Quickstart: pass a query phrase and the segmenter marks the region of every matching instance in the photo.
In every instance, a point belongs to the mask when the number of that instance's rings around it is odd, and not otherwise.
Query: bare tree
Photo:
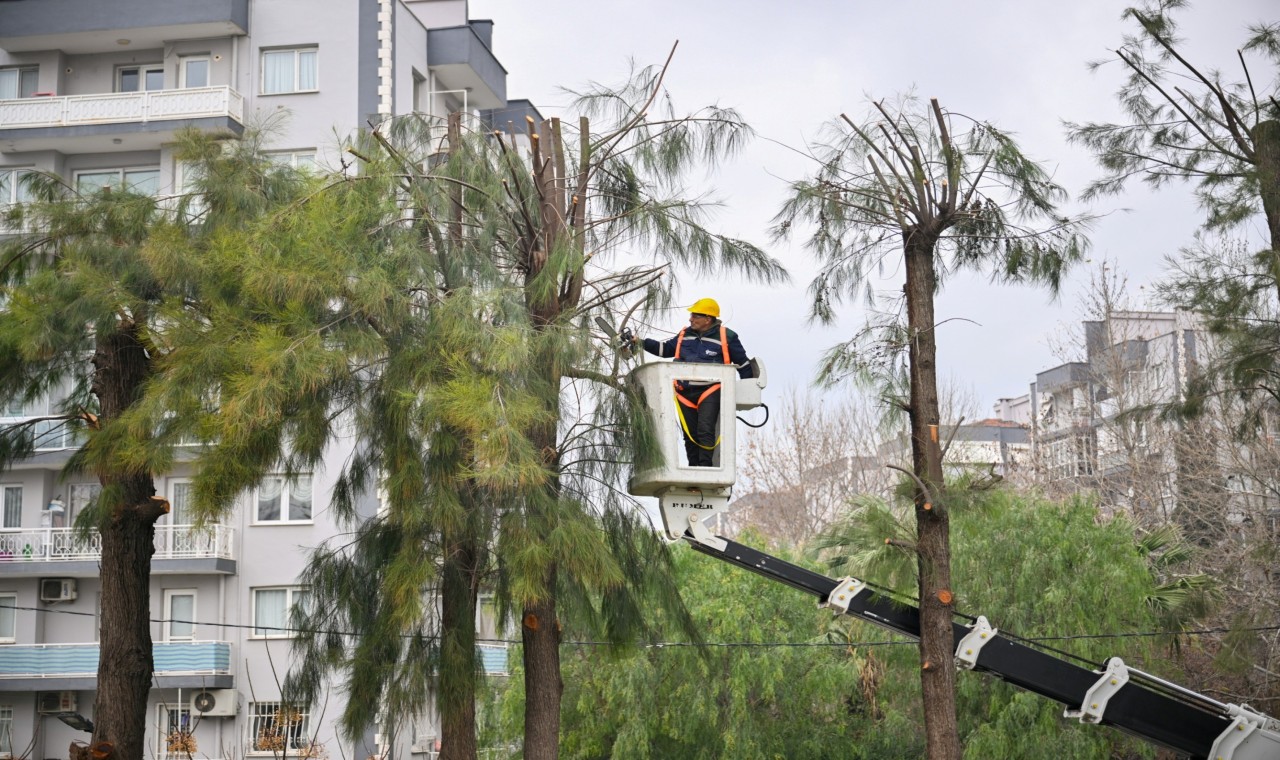
[[[730,531],[753,526],[774,546],[803,546],[844,513],[851,498],[859,494],[884,494],[892,485],[891,473],[883,467],[877,448],[881,437],[880,415],[875,399],[855,393],[839,398],[828,398],[791,389],[785,394],[774,425],[749,434],[742,455],[741,481],[743,489],[732,506]]]

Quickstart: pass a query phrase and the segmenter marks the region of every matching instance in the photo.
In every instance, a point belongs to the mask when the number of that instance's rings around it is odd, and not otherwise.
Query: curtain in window
[[[18,487],[5,487],[4,492],[3,515],[3,528],[16,528],[21,527],[22,489],[19,485]]]
[[[294,91],[294,75],[295,51],[272,51],[263,53],[263,93],[268,94],[288,92]]]
[[[72,484],[70,488],[70,495],[66,520],[67,524],[71,525],[75,515],[79,514],[84,508],[90,506],[101,490],[101,486],[97,484]]]
[[[192,525],[189,513],[189,505],[191,484],[186,482],[173,483],[170,518],[170,525]]]
[[[169,639],[192,639],[194,634],[194,596],[190,594],[175,594],[170,596],[170,608],[168,613],[169,623]]]
[[[310,520],[312,516],[312,480],[310,476],[299,476],[295,482],[291,484],[289,498],[289,520]]]
[[[304,50],[298,52],[298,89],[302,91],[317,90],[317,50]]]
[[[279,630],[287,627],[287,613],[288,593],[286,589],[273,589],[255,591],[255,635],[264,636],[276,636],[285,635],[285,631]]]
[[[264,479],[259,487],[257,509],[257,521],[276,521],[281,519],[280,504],[283,479],[274,477]]]
[[[0,100],[7,99],[15,99],[20,97],[20,85],[21,77],[19,69],[8,69],[6,70],[0,70]]]
[[[12,754],[12,743],[13,715],[12,706],[6,705],[0,707],[0,753],[7,754]]]

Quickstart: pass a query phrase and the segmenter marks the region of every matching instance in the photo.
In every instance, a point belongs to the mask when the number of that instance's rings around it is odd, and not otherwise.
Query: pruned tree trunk
[[[112,512],[99,524],[102,538],[101,580],[100,651],[94,712],[93,746],[97,755],[107,751],[106,757],[123,760],[143,757],[145,748],[146,706],[153,675],[153,656],[150,629],[149,581],[156,520],[167,511],[167,501],[155,499],[154,479],[150,473],[98,473]],[[150,359],[139,338],[137,322],[125,322],[118,331],[100,337],[94,355],[94,390],[100,405],[99,425],[116,418],[136,400],[151,371]]]
[[[928,757],[932,760],[958,760],[961,756],[956,718],[953,657],[952,608],[949,531],[949,521],[945,505],[939,502],[943,486],[942,452],[939,440],[940,408],[937,386],[934,299],[936,284],[934,253],[935,241],[917,230],[905,234],[906,295],[909,337],[910,411],[913,471],[925,488],[917,487],[915,503],[919,581],[921,679]]]
[[[563,695],[559,650],[561,635],[556,609],[555,586],[558,573],[553,565],[544,580],[545,588],[552,590],[542,601],[524,606],[521,627],[525,666],[524,760],[555,760],[558,756],[561,700]]]
[[[538,283],[553,251],[568,237],[580,251],[582,243],[580,226],[576,238],[572,227],[580,222],[583,204],[569,196],[559,119],[543,123],[540,135],[529,123],[533,173],[538,207],[538,224],[523,241],[526,304],[534,330],[542,334],[555,330],[566,311],[576,306],[581,294],[581,261],[570,271],[555,292]],[[542,596],[523,606],[521,624],[525,686],[524,760],[554,760],[558,757],[561,701],[563,694],[560,660],[561,627],[557,612],[557,564],[550,561],[541,582]],[[550,422],[530,432],[530,441],[542,454],[548,472],[557,473],[560,464],[557,428],[560,412],[559,391],[563,376],[560,361],[551,345],[543,344],[533,358],[545,393]],[[551,516],[541,512],[560,499],[560,479],[553,475],[543,487],[544,494],[530,502],[528,519],[533,520],[545,541]],[[575,182],[575,187],[585,187],[585,164]],[[583,136],[589,132],[586,119],[581,120]]]
[[[476,737],[476,714],[477,670],[475,621],[479,587],[479,566],[481,562],[481,548],[472,536],[468,536],[448,548],[442,571],[441,620],[440,710],[442,725],[442,739],[440,760],[475,760],[478,752]]]
[[[1261,198],[1269,236],[1268,243],[1275,256],[1280,256],[1280,189],[1280,121],[1270,120],[1257,123],[1250,132],[1255,144],[1259,194]],[[1272,273],[1280,279],[1280,270]]]

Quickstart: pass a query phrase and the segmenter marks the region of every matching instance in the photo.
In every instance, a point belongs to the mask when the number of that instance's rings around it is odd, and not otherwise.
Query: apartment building
[[[269,149],[284,163],[339,168],[343,140],[388,117],[417,111],[440,117],[459,111],[473,125],[540,118],[529,101],[507,100],[505,70],[493,53],[493,22],[469,18],[467,0],[0,0],[0,206],[25,200],[21,174],[31,171],[53,172],[77,188],[123,187],[163,196],[184,190],[183,170],[170,147],[179,128],[241,135],[247,128],[268,127]],[[314,750],[334,757],[433,758],[439,723],[428,706],[412,728],[397,736],[372,733],[353,744],[339,740],[335,722],[346,697],[335,687],[326,703],[303,713],[281,707],[279,682],[289,664],[288,612],[308,599],[298,580],[310,549],[341,530],[328,508],[328,495],[346,451],[339,445],[319,470],[292,480],[272,477],[242,497],[228,521],[203,532],[192,529],[185,505],[191,471],[183,466],[157,480],[157,488],[173,505],[157,529],[151,593],[155,673],[149,708],[148,756],[215,758],[302,756]],[[98,654],[99,546],[95,535],[79,535],[69,526],[99,490],[90,478],[62,472],[78,442],[55,426],[37,428],[38,453],[0,476],[0,757],[64,758],[71,741],[87,739],[74,716],[91,720]],[[0,409],[0,425],[40,416],[45,406]],[[505,649],[489,646],[483,650],[486,671],[500,675],[507,665]],[[370,494],[362,513],[375,515],[378,499]],[[491,622],[480,621],[482,635],[493,636]]]
[[[1038,480],[1044,483],[1098,489],[1106,508],[1123,508],[1168,519],[1176,506],[1178,461],[1172,426],[1151,415],[1125,415],[1135,410],[1179,400],[1204,348],[1204,337],[1191,315],[1180,312],[1116,311],[1104,320],[1083,321],[1084,361],[1065,363],[1037,374],[1029,393],[1033,450]]]

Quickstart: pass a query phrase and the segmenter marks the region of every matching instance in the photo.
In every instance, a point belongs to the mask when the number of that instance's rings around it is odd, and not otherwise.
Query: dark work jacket
[[[717,319],[706,331],[699,333],[689,327],[685,327],[683,342],[680,348],[680,362],[724,364],[723,352],[720,339],[721,322]],[[739,377],[744,378],[751,377],[750,368],[746,366],[749,359],[736,333],[726,327],[726,337],[728,344],[730,362],[739,367]],[[681,338],[677,335],[664,342],[646,338],[643,342],[644,350],[659,357],[668,358],[674,357],[677,341]]]

